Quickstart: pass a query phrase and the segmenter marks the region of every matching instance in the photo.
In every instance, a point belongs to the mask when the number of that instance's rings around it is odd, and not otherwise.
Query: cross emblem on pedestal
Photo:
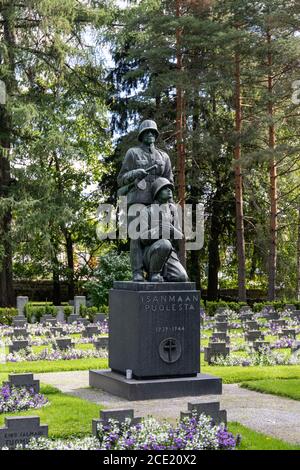
[[[172,338],[166,338],[160,343],[159,348],[159,352],[161,359],[165,362],[170,363],[174,363],[180,358],[182,350],[181,349],[181,345],[178,339]]]

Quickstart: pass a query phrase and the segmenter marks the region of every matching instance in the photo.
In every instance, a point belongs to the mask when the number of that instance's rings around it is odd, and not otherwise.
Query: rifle
[[[142,179],[138,178],[133,182],[126,185],[120,188],[117,193],[118,197],[122,196],[126,196],[132,188],[136,186],[137,187],[143,190],[145,189],[145,184],[143,184],[143,181],[145,177],[140,178]],[[157,164],[154,164],[154,165],[150,167],[145,170],[147,173],[151,173],[149,172],[157,168]]]

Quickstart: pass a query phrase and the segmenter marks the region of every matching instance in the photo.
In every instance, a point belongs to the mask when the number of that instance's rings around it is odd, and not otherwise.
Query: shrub
[[[119,253],[115,251],[112,251],[100,258],[99,267],[95,273],[95,280],[87,282],[85,285],[86,290],[94,306],[95,306],[103,312],[108,305],[109,290],[113,287],[113,283],[116,279],[122,281],[131,279],[131,273],[130,262],[128,253]]]
[[[73,309],[71,306],[67,305],[66,307],[65,305],[63,312],[64,310],[64,315],[67,319],[72,313]]]
[[[14,316],[17,316],[18,312],[17,309],[13,308],[0,308],[0,323],[2,324],[11,325]]]
[[[215,301],[208,301],[204,304],[203,300],[202,302],[201,300],[201,306],[205,307],[205,311],[209,316],[213,316],[216,312],[219,307],[225,307],[236,312],[239,312],[240,308],[244,306],[248,306],[246,302],[235,302]]]

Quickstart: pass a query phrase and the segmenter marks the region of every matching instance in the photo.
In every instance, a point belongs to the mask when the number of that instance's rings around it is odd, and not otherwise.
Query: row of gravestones
[[[225,358],[230,354],[230,349],[229,345],[230,341],[230,337],[228,333],[229,327],[226,314],[224,311],[221,313],[217,313],[214,327],[214,331],[209,342],[208,347],[204,348],[204,358],[210,365],[214,358],[219,356]],[[253,320],[253,313],[242,313],[241,317],[245,335],[245,340],[251,343],[254,351],[259,352],[262,347],[269,346],[270,342],[264,341],[264,334],[260,330],[260,326],[257,322]],[[280,328],[278,332],[279,338],[287,338],[296,339],[296,329],[284,328],[286,325],[286,320],[282,319],[271,320],[271,325]],[[291,349],[292,354],[300,349],[300,342],[296,341],[292,344]]]
[[[80,310],[81,306],[86,307],[86,296],[75,296],[73,301],[68,302],[74,307],[73,313],[68,317],[68,323],[85,320],[80,317]],[[24,296],[17,296],[17,306],[18,314],[13,321],[15,326],[23,326],[26,321],[24,315],[25,306],[29,302],[29,298]],[[57,317],[55,318],[51,315],[44,315],[42,319],[41,323],[45,323],[47,322],[53,324],[57,322],[64,322],[65,318],[64,313],[64,306],[57,306]],[[103,321],[105,318],[105,314],[99,312],[96,316],[94,321]]]
[[[29,340],[14,340],[10,346],[9,344],[9,353],[19,352],[28,348],[29,348]],[[66,350],[74,346],[71,338],[55,338],[54,343],[54,348],[61,350]],[[98,337],[93,343],[94,347],[98,350],[103,349],[108,349],[108,345],[109,339],[107,335],[102,337]]]
[[[20,416],[16,417],[6,417],[4,427],[0,428],[0,449],[7,448],[12,450],[19,446],[25,447],[32,438],[48,437],[48,426],[44,424],[40,425],[40,418],[37,416]],[[227,424],[227,414],[225,410],[220,410],[220,403],[203,401],[199,403],[188,403],[188,410],[180,413],[180,419],[189,418],[193,416],[199,416],[202,414],[209,416],[215,425],[222,423]],[[92,419],[92,434],[97,437],[99,424],[108,425],[110,419],[114,420],[120,423],[124,423],[129,418],[133,425],[140,423],[141,417],[134,417],[134,409],[113,409],[111,410],[101,410],[99,419]],[[25,387],[29,389],[34,389],[35,393],[40,393],[40,385],[39,381],[34,379],[33,374],[10,374],[7,384],[16,387]]]
[[[280,318],[279,313],[271,306],[265,306],[261,313],[265,314],[262,317],[268,320],[275,320]],[[296,309],[295,305],[287,304],[284,308],[285,311],[289,311],[290,317],[295,320],[300,320],[300,310]],[[245,306],[240,308],[239,314],[240,318],[247,318],[251,319],[254,314],[249,306]],[[219,315],[226,315],[225,312],[229,309],[225,307],[217,307],[215,318]]]

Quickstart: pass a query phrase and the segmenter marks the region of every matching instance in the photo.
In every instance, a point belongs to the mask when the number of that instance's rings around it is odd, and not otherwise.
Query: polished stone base
[[[142,380],[133,379],[129,380],[123,375],[107,370],[89,370],[89,383],[90,387],[96,388],[131,401],[172,398],[188,396],[186,397],[209,395],[217,395],[222,393],[222,379],[213,376],[199,373],[196,377],[186,377],[162,379]]]

